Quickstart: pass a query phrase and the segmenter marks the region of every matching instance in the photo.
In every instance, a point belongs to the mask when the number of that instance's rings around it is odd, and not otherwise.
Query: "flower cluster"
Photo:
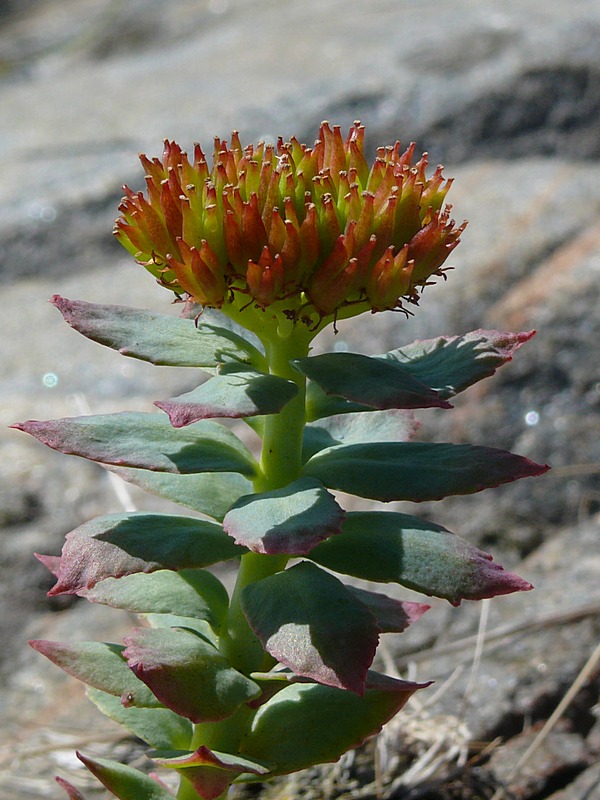
[[[457,245],[464,226],[456,226],[443,202],[452,182],[443,178],[441,166],[428,179],[426,155],[413,165],[414,145],[402,152],[399,144],[379,148],[372,168],[364,157],[364,126],[355,123],[344,141],[339,127],[323,123],[314,147],[280,139],[276,146],[261,143],[243,148],[235,131],[230,144],[216,137],[211,169],[199,144],[194,147],[193,162],[177,144],[166,140],[162,160],[140,156],[146,174],[147,196],[126,187],[115,232],[120,242],[165,286],[180,294],[187,293],[194,302],[226,311],[228,305],[272,308],[294,321],[301,320],[309,324],[345,310],[344,317],[366,310],[401,309],[403,301],[414,302],[432,275],[438,275],[450,251]]]

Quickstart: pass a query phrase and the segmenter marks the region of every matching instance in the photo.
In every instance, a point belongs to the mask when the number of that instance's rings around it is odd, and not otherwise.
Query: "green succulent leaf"
[[[531,338],[535,331],[514,334],[490,330],[477,330],[461,336],[443,337],[427,340],[418,340],[408,345],[371,358],[375,362],[388,366],[392,364],[398,366],[420,384],[437,393],[442,401],[454,396],[476,382],[494,374],[497,369],[512,358],[516,350]],[[366,400],[344,399],[349,395],[338,392],[329,395],[320,387],[319,378],[309,382],[307,388],[307,405],[308,419],[312,421],[333,415],[369,411],[373,408]],[[376,373],[386,367],[371,367]]]
[[[376,409],[398,408],[403,409],[436,407],[449,408],[450,404],[439,397],[437,392],[419,381],[396,361],[392,360],[387,361],[355,353],[341,352],[337,353],[326,353],[293,361],[295,368],[319,386],[328,395],[332,395]],[[310,407],[310,396],[307,403],[309,419],[314,419],[321,414],[315,409]]]
[[[305,554],[321,541],[332,535],[340,533],[344,512],[319,481],[308,477],[293,482],[284,488],[240,498],[226,514],[223,524],[224,530],[238,543],[258,553],[273,555],[280,554]]]
[[[134,735],[153,747],[160,749],[187,749],[190,745],[193,733],[192,723],[167,708],[148,708],[124,707],[119,698],[105,692],[89,687],[86,692],[87,696],[102,713],[128,730]]]
[[[537,464],[524,457],[493,448],[465,444],[397,442],[376,442],[331,447],[316,453],[304,466],[304,473],[320,480],[327,487],[363,497],[386,502],[403,500],[420,501],[438,500],[451,495],[473,493],[521,478],[543,474],[549,467]]]
[[[231,330],[209,323],[200,322],[196,325],[193,320],[177,318],[141,309],[115,305],[103,305],[79,301],[73,301],[56,295],[50,299],[71,326],[89,339],[116,350],[122,354],[158,365],[185,367],[214,367],[221,363],[232,361],[252,364],[260,368],[265,364],[264,356],[253,346]]]
[[[298,675],[308,677],[323,684],[348,689],[358,694],[363,694],[368,669],[372,662],[378,642],[379,629],[372,612],[335,577],[307,562],[302,562],[289,569],[247,586],[241,594],[241,605],[250,626],[268,652]]]
[[[442,398],[450,398],[461,392],[476,382],[494,374],[499,367],[511,360],[516,350],[533,337],[535,331],[517,333],[503,332],[492,330],[476,330],[464,335],[438,338],[427,340],[418,340],[404,347],[396,349],[378,357],[385,362],[400,365],[417,380],[437,391]]]
[[[111,792],[120,800],[161,800],[173,800],[174,796],[155,780],[133,768],[107,759],[93,759],[78,752],[77,756],[91,773]]]
[[[150,574],[136,573],[120,578],[109,578],[98,583],[91,590],[78,592],[92,602],[99,603],[137,613],[175,614],[205,620],[218,632],[227,613],[229,602],[227,591],[221,582],[208,571],[200,569],[185,569],[177,572],[166,570],[157,571]]]
[[[303,452],[303,462],[325,448],[341,444],[359,444],[377,442],[408,441],[413,437],[420,425],[409,410],[390,409],[365,413],[350,413],[326,417],[306,426],[304,433]]]
[[[150,493],[178,504],[186,506],[213,518],[221,521],[232,504],[241,496],[253,490],[251,482],[238,473],[229,473],[225,472],[215,473],[182,475],[164,472],[155,472],[145,469],[138,469],[112,466],[107,468],[124,480]]]
[[[503,570],[490,556],[463,539],[440,526],[409,515],[390,512],[351,512],[345,521],[342,535],[319,545],[308,556],[315,562],[333,571],[375,582],[397,583],[427,595],[444,598],[454,605],[459,605],[462,599],[475,600],[531,589],[531,585],[514,574]]]
[[[154,404],[166,412],[173,427],[179,428],[204,419],[215,418],[240,418],[277,413],[297,394],[298,388],[295,383],[286,379],[254,370],[244,365],[230,364],[222,365],[217,375],[207,381],[192,391],[178,397],[163,401],[158,401]]]
[[[415,691],[428,685],[405,682],[374,673],[369,673],[366,690],[363,696],[336,688],[317,684],[297,683],[286,686],[258,709],[250,731],[241,743],[240,750],[242,754],[276,767],[269,776],[297,771],[316,764],[335,761],[348,750],[356,747],[368,737],[374,734],[401,709]]]
[[[360,600],[374,615],[381,633],[399,633],[418,620],[431,606],[416,602],[396,600],[380,593],[374,592],[351,586],[345,587]]]
[[[211,626],[206,621],[193,617],[187,617],[175,614],[161,614],[149,613],[142,616],[151,628],[183,628],[194,632],[201,637],[208,643],[217,648],[219,644],[219,637]]]
[[[193,752],[180,752],[152,753],[151,756],[155,762],[161,766],[178,770],[181,776],[190,782],[203,800],[214,800],[223,794],[236,777],[242,774],[250,774],[256,776],[263,776],[269,772],[268,767],[253,760],[234,755],[211,750],[204,745]]]
[[[153,628],[137,628],[124,640],[127,646],[124,652],[129,667],[138,678],[149,686],[152,691],[167,707],[195,723],[221,720],[231,715],[237,708],[260,694],[260,687],[255,683],[230,666],[226,658],[214,647],[192,631],[181,629]]]
[[[43,640],[31,640],[29,645],[72,676],[89,686],[119,697],[125,705],[149,708],[162,707],[161,703],[145,684],[137,678],[127,665],[123,653],[124,648],[116,644],[93,642],[54,642]]]
[[[190,517],[161,514],[148,514],[140,512],[102,516],[85,523],[67,535],[57,570],[57,584],[50,590],[49,595],[72,594],[91,589],[98,583],[108,578],[119,578],[139,572],[149,573],[164,570],[198,569],[242,555],[247,550],[237,546],[218,524]]]
[[[46,445],[65,454],[76,455],[106,464],[182,474],[209,472],[238,472],[249,477],[255,476],[258,468],[251,453],[235,434],[220,424],[207,420],[196,423],[180,430],[174,429],[162,414],[125,412],[114,414],[68,418],[46,421],[31,420],[11,426],[30,434]]]

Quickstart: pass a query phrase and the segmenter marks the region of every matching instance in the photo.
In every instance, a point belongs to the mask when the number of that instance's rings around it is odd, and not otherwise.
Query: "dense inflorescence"
[[[456,227],[444,202],[452,181],[443,179],[441,166],[428,179],[426,155],[413,165],[414,143],[402,152],[400,144],[379,148],[371,168],[364,156],[364,126],[355,123],[344,141],[339,127],[324,122],[312,149],[293,138],[288,142],[242,146],[236,131],[229,143],[216,137],[211,169],[200,146],[195,144],[192,162],[178,144],[166,140],[162,160],[140,156],[146,175],[147,194],[126,188],[115,231],[120,242],[166,287],[202,305],[227,310],[227,306],[270,309],[294,321],[301,320],[310,325],[341,312],[347,317],[368,310],[400,309],[418,299],[418,292],[433,275],[439,275],[449,253],[458,243],[465,224]]]

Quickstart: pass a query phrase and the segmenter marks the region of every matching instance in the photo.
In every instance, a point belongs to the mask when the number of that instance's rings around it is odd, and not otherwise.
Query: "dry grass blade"
[[[588,617],[600,614],[600,598],[590,603],[564,611],[551,612],[522,622],[503,625],[486,633],[486,646],[488,650],[500,644],[506,639],[521,633],[530,632],[534,630],[558,626],[575,622]],[[410,660],[415,663],[432,660],[440,656],[464,651],[476,645],[479,634],[475,634],[444,645],[410,654]]]

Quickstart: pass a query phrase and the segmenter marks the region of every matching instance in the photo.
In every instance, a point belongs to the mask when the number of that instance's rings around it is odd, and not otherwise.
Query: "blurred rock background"
[[[124,0],[0,0],[0,275],[3,297],[0,356],[0,800],[64,797],[52,778],[55,772],[88,786],[72,749],[139,759],[135,746],[89,709],[78,686],[25,647],[27,638],[120,638],[131,622],[126,614],[45,598],[51,581],[31,553],[59,553],[65,532],[97,514],[121,510],[120,501],[101,468],[58,455],[5,426],[18,420],[152,407],[152,401],[192,388],[192,372],[151,368],[89,343],[65,325],[46,299],[52,295],[169,310],[169,295],[126,256],[110,235],[123,183],[142,184],[136,153],[159,154],[166,136],[187,147],[239,128],[243,142],[293,134],[310,143],[322,118],[346,127],[357,118],[367,125],[368,146],[413,140],[457,180],[449,196],[457,219],[470,221],[447,282],[428,289],[414,318],[389,313],[340,325],[335,347],[377,353],[422,336],[461,333],[474,328],[538,329],[538,334],[500,374],[465,394],[452,412],[422,412],[421,437],[502,446],[555,467],[543,478],[418,509],[487,549],[536,584],[536,592],[492,602],[481,663],[472,680],[469,676],[480,605],[452,609],[439,602],[411,632],[389,642],[387,657],[441,688],[430,706],[392,729],[378,743],[388,757],[407,746],[416,758],[438,742],[438,772],[416,769],[408,787],[395,787],[394,798],[490,798],[499,782],[508,781],[514,797],[599,800],[598,668],[543,745],[516,777],[509,772],[577,675],[599,638],[600,582],[600,4],[595,0],[429,0]],[[345,791],[328,774],[304,796],[323,798]],[[157,500],[131,492],[139,508],[166,508]],[[456,768],[457,741],[476,766]],[[500,736],[502,743],[479,762],[479,751]],[[104,796],[88,787],[88,798]]]

